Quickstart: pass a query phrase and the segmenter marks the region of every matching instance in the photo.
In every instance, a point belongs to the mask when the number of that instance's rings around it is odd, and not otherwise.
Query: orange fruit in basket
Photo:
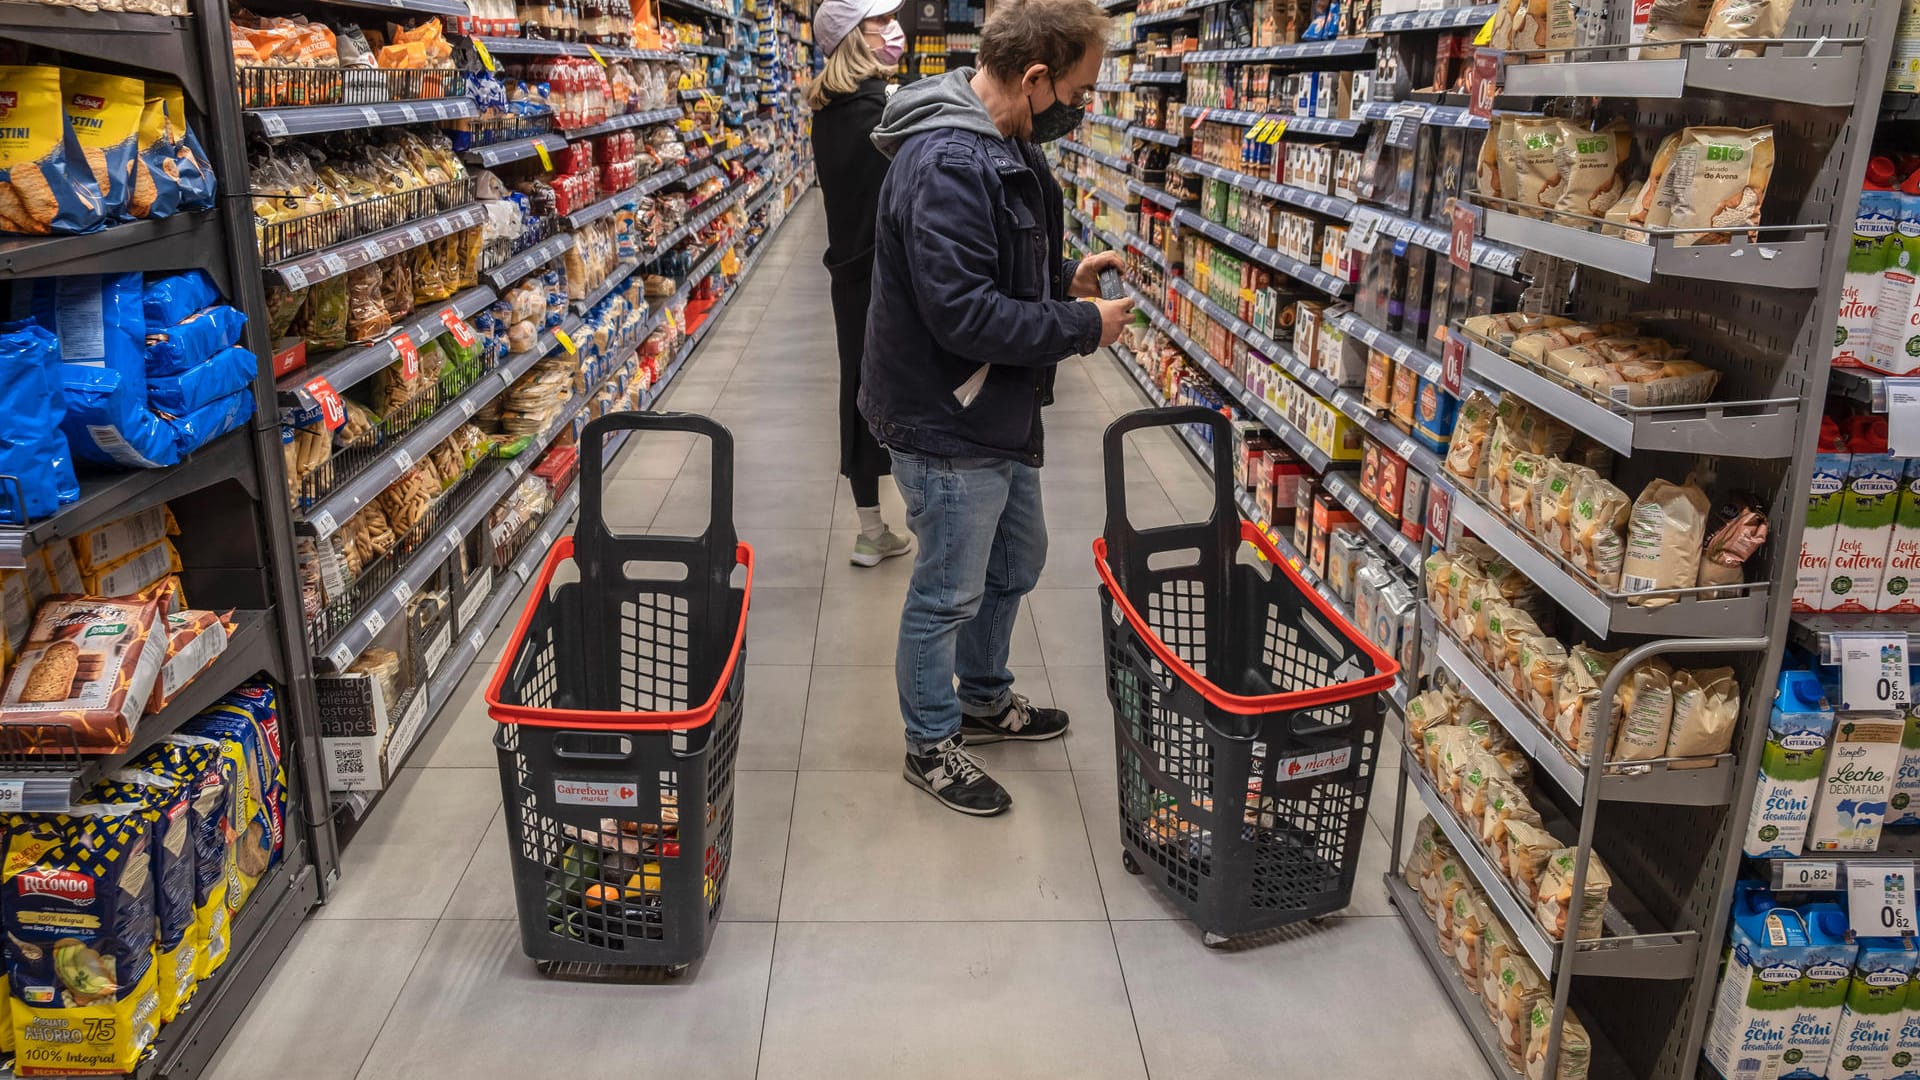
[[[584,893],[584,902],[586,907],[593,908],[620,903],[623,897],[622,890],[615,886],[608,884],[596,884],[587,888]]]

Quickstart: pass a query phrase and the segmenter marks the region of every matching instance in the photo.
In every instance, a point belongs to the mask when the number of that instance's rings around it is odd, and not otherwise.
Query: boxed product
[[[1726,959],[1705,1048],[1707,1059],[1727,1080],[1770,1080],[1783,1074],[1789,1027],[1797,1014],[1809,940],[1807,927],[1795,909],[1773,906],[1771,895],[1755,881],[1739,882]]]
[[[81,569],[89,572],[103,569],[166,539],[173,530],[170,511],[163,504],[83,532],[73,538],[71,545],[72,556]]]
[[[131,738],[164,660],[165,640],[154,632],[159,618],[159,602],[69,597],[42,603],[35,616],[32,631],[22,647],[0,700],[0,721],[47,729],[47,749],[103,753],[123,748]],[[53,729],[71,730],[72,740],[51,735]]]
[[[1903,1024],[1908,991],[1919,957],[1912,942],[1894,938],[1861,938],[1832,1046],[1827,1073],[1828,1080],[1881,1080],[1899,1074],[1892,1060],[1894,1045]]]
[[[1823,423],[1821,449],[1815,455],[1808,486],[1807,507],[1792,601],[1793,610],[1799,612],[1822,611],[1823,607],[1843,500],[1851,467],[1851,453],[1827,451],[1826,446],[1842,446],[1835,431],[1831,443],[1824,431],[1831,423]]]
[[[1830,567],[1818,610],[1855,612],[1870,611],[1878,603],[1895,513],[1908,461],[1881,452],[1851,454],[1834,535]]]

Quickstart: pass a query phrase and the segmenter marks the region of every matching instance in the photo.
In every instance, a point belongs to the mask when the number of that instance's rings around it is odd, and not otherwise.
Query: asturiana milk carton
[[[1833,1042],[1851,978],[1856,945],[1848,939],[1848,918],[1839,905],[1830,902],[1809,905],[1800,909],[1810,942],[1803,956],[1803,970],[1797,1008],[1788,1025],[1783,1080],[1822,1080],[1826,1075]]]
[[[1774,1080],[1783,1073],[1789,1029],[1797,1012],[1808,937],[1801,916],[1792,909],[1775,907],[1771,895],[1760,882],[1739,882],[1728,948],[1705,1049],[1707,1060],[1728,1080]]]
[[[1850,459],[1820,611],[1861,612],[1872,610],[1879,600],[1894,520],[1907,462],[1885,452],[1884,437],[1863,452],[1856,437]]]
[[[1808,829],[1806,849],[1811,852],[1876,851],[1900,762],[1904,723],[1900,717],[1882,714],[1843,713],[1837,715],[1835,733],[1829,745],[1820,788]]]
[[[1899,197],[1894,185],[1896,164],[1890,159],[1877,156],[1870,161],[1854,224],[1835,330],[1832,363],[1837,367],[1867,367],[1881,285],[1881,275],[1888,257],[1888,238],[1896,229],[1899,218]]]
[[[1859,947],[1826,1074],[1827,1080],[1894,1080],[1902,1070],[1893,1065],[1895,1045],[1905,1021],[1907,996],[1919,956],[1912,943],[1897,938],[1858,938]]]
[[[1909,825],[1920,824],[1920,679],[1911,679],[1914,669],[1910,668],[1910,699],[1911,704],[1904,718],[1900,763],[1895,776],[1893,791],[1889,801],[1887,825]]]
[[[1806,515],[1792,601],[1793,611],[1819,612],[1830,571],[1835,535],[1838,529],[1841,501],[1851,457],[1839,426],[1830,418],[1822,418],[1818,448],[1809,482]]]
[[[1833,732],[1834,714],[1825,701],[1817,675],[1803,670],[1782,671],[1760,763],[1760,778],[1755,790],[1743,852],[1753,857],[1792,857],[1802,854],[1816,793],[1824,770],[1828,744]]]

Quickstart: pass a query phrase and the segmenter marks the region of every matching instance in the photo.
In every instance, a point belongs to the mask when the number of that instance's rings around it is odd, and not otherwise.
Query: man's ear
[[[1021,82],[1022,92],[1030,92],[1038,87],[1047,74],[1047,68],[1045,64],[1035,63],[1029,66],[1024,73]]]

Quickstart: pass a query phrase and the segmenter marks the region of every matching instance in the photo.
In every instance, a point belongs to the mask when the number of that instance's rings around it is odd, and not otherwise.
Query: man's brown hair
[[[982,69],[1000,80],[1019,80],[1030,65],[1038,62],[1057,75],[1071,70],[1091,50],[1103,49],[1110,19],[1092,0],[999,0],[981,31],[978,58]]]

